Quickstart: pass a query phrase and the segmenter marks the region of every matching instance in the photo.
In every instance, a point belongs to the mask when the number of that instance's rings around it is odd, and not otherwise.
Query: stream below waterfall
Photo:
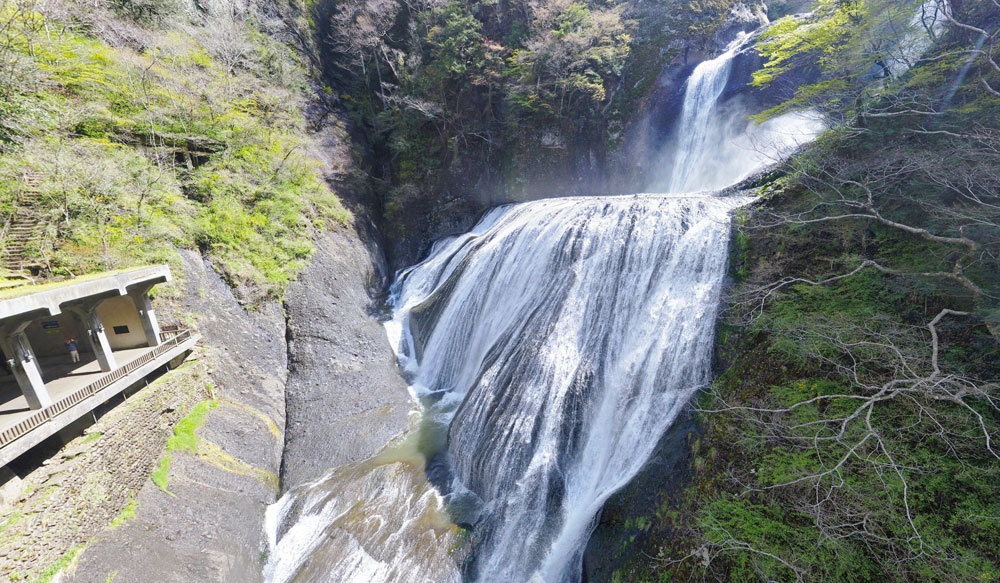
[[[385,327],[417,404],[409,430],[372,459],[335,469],[320,479],[293,488],[266,512],[270,555],[264,572],[269,583],[372,582],[575,582],[581,579],[582,555],[605,500],[634,477],[689,398],[709,380],[716,313],[727,265],[731,212],[751,199],[690,192],[705,187],[728,186],[819,132],[818,122],[807,117],[786,118],[771,126],[768,144],[751,156],[725,154],[732,146],[711,133],[721,127],[746,127],[744,112],[735,120],[717,120],[716,105],[729,74],[729,62],[748,42],[741,36],[718,58],[699,65],[689,79],[671,165],[658,182],[668,194],[554,198],[500,207],[487,212],[469,233],[436,242],[425,261],[399,273],[391,290],[392,317]]]

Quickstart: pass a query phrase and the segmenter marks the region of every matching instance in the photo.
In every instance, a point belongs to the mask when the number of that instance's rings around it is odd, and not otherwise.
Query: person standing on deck
[[[70,355],[72,363],[78,363],[80,360],[77,344],[75,338],[71,338],[65,342],[65,343]]]

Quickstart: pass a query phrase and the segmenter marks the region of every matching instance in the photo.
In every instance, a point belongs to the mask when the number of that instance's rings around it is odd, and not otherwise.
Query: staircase
[[[29,243],[38,237],[41,229],[38,208],[42,175],[37,173],[26,173],[23,179],[24,188],[18,196],[13,214],[9,219],[3,241],[2,262],[4,268],[9,272],[15,273],[23,271],[27,262],[25,255]]]

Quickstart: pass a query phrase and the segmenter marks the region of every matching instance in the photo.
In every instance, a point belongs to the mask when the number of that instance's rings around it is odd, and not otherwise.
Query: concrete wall
[[[71,338],[76,338],[80,353],[90,351],[85,338],[85,331],[76,317],[70,313],[65,312],[57,316],[35,320],[25,330],[32,348],[36,355],[40,357],[53,356],[69,356],[64,342]]]
[[[68,354],[64,342],[70,338],[76,338],[80,353],[89,352],[89,345],[85,337],[87,331],[76,316],[68,311],[53,317],[41,318],[32,322],[25,330],[35,354],[40,357],[63,356]],[[98,306],[97,313],[104,326],[110,344],[113,350],[126,349],[147,346],[146,339],[135,303],[128,295],[106,299]],[[115,326],[127,326],[128,333],[115,333]]]
[[[97,307],[97,314],[104,326],[112,350],[126,349],[147,346],[146,339],[138,312],[134,302],[129,296],[119,296],[105,300]],[[115,327],[125,326],[128,330],[127,334],[116,332]]]

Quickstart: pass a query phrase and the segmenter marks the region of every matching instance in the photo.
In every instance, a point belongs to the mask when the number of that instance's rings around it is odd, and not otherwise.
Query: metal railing
[[[165,342],[182,332],[187,331],[178,325],[164,325],[160,327],[160,333],[159,337],[161,342]]]
[[[0,448],[5,446],[40,426],[130,374],[141,367],[151,362],[192,337],[191,330],[177,330],[161,332],[162,343],[124,366],[114,369],[95,381],[67,395],[45,408],[36,411],[29,416],[0,433]]]

